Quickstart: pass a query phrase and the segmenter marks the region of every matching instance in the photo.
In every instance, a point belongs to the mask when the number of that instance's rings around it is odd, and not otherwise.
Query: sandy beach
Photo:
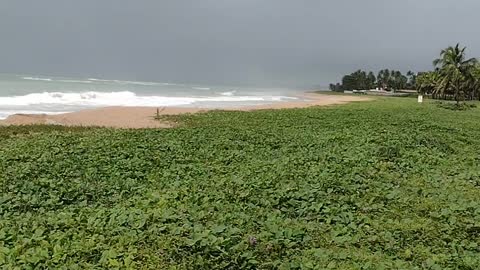
[[[72,126],[93,126],[117,128],[167,128],[172,127],[171,123],[159,121],[154,119],[158,109],[154,107],[105,107],[101,108],[55,115],[39,114],[38,115],[22,114],[11,115],[6,119],[0,121],[0,125],[23,125],[42,124]],[[356,101],[366,101],[370,99],[365,97],[319,94],[309,93],[302,96],[308,100],[288,102],[284,102],[272,104],[255,106],[223,108],[217,108],[220,110],[243,111],[247,111],[267,109],[277,109],[300,108],[315,106],[323,106],[339,104],[343,104]],[[216,109],[195,108],[181,107],[159,107],[160,115],[175,115],[189,113],[198,113]]]

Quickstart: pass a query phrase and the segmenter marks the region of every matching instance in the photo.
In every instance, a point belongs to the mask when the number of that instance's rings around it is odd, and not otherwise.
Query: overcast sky
[[[480,0],[241,0],[0,0],[0,72],[37,74],[199,83],[308,86],[317,84],[324,85],[340,79],[341,75],[360,68],[377,70],[384,67],[405,71],[430,69],[432,61],[443,47],[459,42],[468,47],[471,56],[480,56]]]

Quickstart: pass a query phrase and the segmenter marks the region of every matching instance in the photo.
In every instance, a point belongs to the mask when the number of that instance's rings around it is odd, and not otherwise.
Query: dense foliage
[[[160,130],[121,130],[44,127],[0,127],[0,268],[9,269],[83,269],[88,268],[169,269],[480,269],[480,139],[479,109],[452,112],[431,104],[416,104],[415,100],[392,98],[332,107],[250,112],[218,112],[174,117],[180,124],[179,128]]]
[[[346,75],[342,78],[342,83],[330,84],[330,90],[333,91],[356,90],[369,90],[379,88],[386,90],[390,90],[414,89],[415,85],[416,76],[413,72],[409,71],[406,76],[399,71],[385,69],[380,71],[376,77],[372,71],[368,72],[360,70],[356,71],[352,74]]]
[[[377,88],[388,90],[417,89],[419,93],[430,95],[436,99],[454,99],[458,103],[462,101],[480,99],[480,65],[478,59],[474,58],[467,59],[466,54],[466,47],[461,47],[458,43],[455,47],[451,46],[441,51],[440,58],[434,60],[433,63],[435,70],[416,74],[411,71],[407,72],[406,76],[399,71],[385,69],[380,71],[376,78],[373,72],[366,73],[365,71],[359,70],[342,78],[342,83],[332,84],[329,86],[331,91],[343,92],[345,90],[367,90]]]
[[[469,100],[480,99],[480,66],[478,60],[475,58],[466,59],[466,47],[461,48],[459,44],[454,47],[449,47],[441,51],[440,58],[434,60],[435,71],[421,73],[418,77],[417,84],[417,88],[421,94],[430,94],[433,98],[450,99],[454,99],[458,103],[462,101]]]

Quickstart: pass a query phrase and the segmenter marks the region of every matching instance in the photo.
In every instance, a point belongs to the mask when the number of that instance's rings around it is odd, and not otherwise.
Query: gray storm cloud
[[[480,52],[479,18],[480,0],[410,0],[396,1],[374,0],[332,0],[328,1],[312,0],[160,0],[42,0],[3,0],[0,4],[0,72],[58,75],[82,77],[97,77],[180,82],[292,86],[324,85],[337,80],[341,75],[359,68],[378,70],[385,67],[403,70],[423,70],[431,68],[431,61],[443,47],[459,42],[469,47],[470,56],[478,56]]]

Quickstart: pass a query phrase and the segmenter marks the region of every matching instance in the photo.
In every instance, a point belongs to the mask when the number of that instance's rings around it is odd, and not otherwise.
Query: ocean
[[[71,112],[87,109],[111,106],[133,106],[166,107],[170,106],[183,107],[218,108],[249,106],[299,100],[302,91],[282,88],[262,88],[182,84],[163,82],[150,82],[92,78],[74,78],[25,75],[0,75],[0,119],[4,119],[10,115],[19,113],[26,114],[55,114]]]

